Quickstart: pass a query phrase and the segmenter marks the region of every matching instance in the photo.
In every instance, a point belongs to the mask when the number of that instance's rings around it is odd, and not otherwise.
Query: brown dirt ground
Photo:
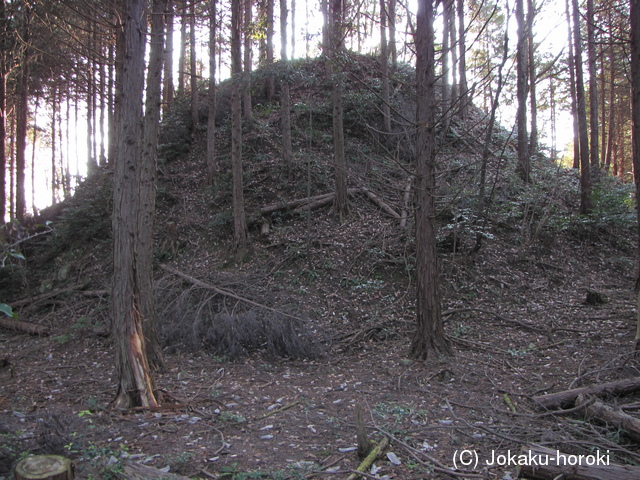
[[[612,248],[609,236],[568,242],[539,237],[525,243],[518,232],[508,232],[488,242],[473,259],[461,252],[442,253],[443,294],[447,334],[454,346],[455,357],[416,362],[407,358],[414,317],[413,286],[401,260],[410,257],[410,242],[366,200],[354,200],[352,219],[338,227],[326,211],[314,214],[312,268],[305,270],[308,260],[291,249],[306,238],[298,225],[285,223],[265,239],[257,239],[249,262],[233,268],[211,270],[227,260],[196,245],[171,265],[194,276],[275,308],[286,304],[288,309],[308,319],[310,327],[328,342],[326,355],[315,359],[275,359],[258,350],[232,361],[203,351],[166,353],[167,371],[156,376],[163,406],[156,410],[112,411],[108,406],[115,393],[113,345],[110,339],[95,335],[91,326],[106,315],[108,298],[84,297],[78,293],[60,295],[20,309],[21,319],[51,327],[53,335],[39,338],[0,328],[0,358],[9,358],[10,365],[0,369],[0,435],[6,446],[0,448],[0,475],[8,476],[12,463],[24,452],[65,454],[77,460],[77,478],[109,478],[117,473],[125,452],[129,460],[194,478],[344,479],[359,463],[355,450],[355,405],[363,405],[368,434],[376,441],[387,435],[398,466],[385,456],[377,461],[377,477],[395,479],[453,478],[442,470],[453,467],[456,453],[466,449],[477,451],[479,463],[470,467],[464,478],[502,479],[516,476],[516,468],[486,466],[494,452],[516,451],[530,441],[575,454],[609,449],[614,462],[639,463],[640,450],[621,433],[583,420],[580,416],[541,416],[531,400],[532,395],[638,375],[638,363],[630,356],[635,330],[632,247],[622,251]],[[84,274],[104,279],[105,266],[98,267],[94,258],[84,258]],[[587,289],[604,293],[609,302],[596,306],[584,304]],[[187,285],[159,269],[158,284]],[[241,308],[234,300],[222,299],[230,309]],[[615,403],[633,403],[632,396],[611,400]]]

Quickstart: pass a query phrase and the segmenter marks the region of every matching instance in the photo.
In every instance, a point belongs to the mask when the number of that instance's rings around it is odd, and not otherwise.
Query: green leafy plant
[[[13,311],[11,306],[7,304],[3,303],[0,303],[0,312],[3,313],[8,316],[16,319],[16,315]]]

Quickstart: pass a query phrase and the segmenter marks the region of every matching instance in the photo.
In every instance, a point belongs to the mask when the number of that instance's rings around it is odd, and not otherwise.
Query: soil
[[[5,477],[23,452],[66,454],[77,462],[77,478],[108,478],[117,474],[124,461],[137,462],[193,478],[345,478],[360,462],[356,454],[355,405],[364,408],[366,429],[371,440],[391,439],[386,454],[376,462],[378,477],[399,479],[452,478],[442,470],[456,466],[473,475],[464,478],[506,478],[517,475],[515,466],[487,466],[494,455],[515,452],[531,441],[572,453],[610,451],[611,461],[638,463],[639,449],[619,432],[581,421],[581,416],[544,416],[530,400],[533,395],[637,375],[637,363],[631,353],[635,330],[632,249],[616,250],[603,238],[570,243],[542,239],[529,245],[518,244],[515,232],[487,242],[475,257],[456,251],[441,254],[446,328],[456,356],[419,362],[407,358],[413,327],[414,305],[412,279],[397,265],[405,235],[365,199],[353,200],[351,220],[338,226],[328,211],[314,212],[312,269],[302,269],[307,256],[284,251],[284,245],[298,245],[305,237],[292,225],[274,229],[268,238],[256,239],[250,260],[213,274],[207,265],[220,265],[229,260],[195,251],[169,264],[204,281],[232,290],[238,295],[301,315],[322,340],[324,351],[318,358],[279,358],[255,348],[234,359],[201,351],[185,353],[175,346],[165,351],[167,371],[155,374],[162,407],[115,412],[108,406],[116,391],[112,340],[95,333],[92,322],[104,312],[109,298],[84,297],[79,290],[29,304],[20,311],[20,318],[51,328],[52,336],[38,337],[0,329],[0,356],[10,363],[0,369],[0,431],[6,441],[0,468]],[[479,461],[464,468],[456,454],[466,449],[477,453]],[[159,268],[157,284],[190,285]],[[599,291],[607,303],[586,304],[587,292]],[[210,293],[232,309],[242,309],[242,302]],[[614,403],[631,403],[633,398],[613,399]]]

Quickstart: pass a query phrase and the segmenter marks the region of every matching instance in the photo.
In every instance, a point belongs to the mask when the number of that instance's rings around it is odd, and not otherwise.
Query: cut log
[[[594,418],[609,425],[622,429],[630,437],[637,442],[640,442],[640,420],[600,401],[596,400],[589,404],[583,395],[579,395],[576,400],[576,406],[584,405],[585,419]]]
[[[356,470],[356,472],[352,473],[346,480],[356,480],[361,477],[360,473],[364,473],[370,470],[371,467],[375,461],[385,450],[389,443],[389,439],[385,436],[379,443],[373,447],[367,456],[361,463]]]
[[[362,187],[362,190],[365,194],[373,203],[377,205],[385,212],[394,218],[401,219],[401,216],[389,205],[381,198],[369,190],[365,187]]]
[[[628,480],[640,478],[640,467],[612,464],[607,451],[602,451],[587,455],[572,455],[539,446],[527,446],[522,448],[522,455],[516,455],[512,462],[519,464],[518,478],[545,480],[561,479],[566,480]]]
[[[613,396],[631,393],[640,390],[640,377],[620,380],[612,382],[573,389],[555,393],[533,397],[533,401],[540,407],[547,409],[555,409],[567,407],[572,405],[580,394],[587,396]]]
[[[0,317],[0,326],[13,330],[35,335],[48,336],[50,333],[48,328],[38,325],[34,324],[20,321],[10,318],[6,318]]]
[[[74,476],[72,464],[71,460],[62,456],[52,455],[41,455],[37,456],[29,456],[20,461],[16,467],[14,474],[15,480],[73,480]]]

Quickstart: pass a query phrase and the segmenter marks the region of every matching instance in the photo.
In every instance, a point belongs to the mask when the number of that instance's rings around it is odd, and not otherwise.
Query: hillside
[[[605,177],[595,195],[596,211],[590,218],[578,216],[578,176],[541,157],[534,160],[533,185],[521,185],[514,174],[515,154],[509,129],[496,129],[487,179],[490,201],[486,222],[476,219],[479,161],[486,115],[475,107],[465,120],[453,117],[450,131],[439,131],[439,247],[446,329],[456,355],[423,363],[407,358],[415,313],[413,210],[405,201],[412,159],[413,71],[402,66],[393,79],[394,136],[380,136],[379,81],[374,57],[353,56],[345,69],[345,126],[349,168],[350,216],[339,224],[327,205],[311,210],[279,208],[288,202],[329,193],[333,189],[330,91],[320,61],[299,62],[287,71],[280,65],[253,73],[254,122],[244,130],[243,156],[251,248],[233,252],[229,142],[228,85],[220,86],[217,122],[220,174],[215,188],[205,186],[206,109],[202,108],[200,125],[192,126],[186,99],[179,99],[163,126],[160,149],[155,256],[158,319],[168,370],[156,375],[163,406],[157,410],[111,411],[108,404],[115,393],[112,341],[105,335],[109,325],[111,174],[107,168],[85,182],[53,222],[53,232],[23,243],[26,262],[7,257],[0,282],[0,300],[13,305],[21,319],[50,329],[51,336],[33,337],[0,327],[0,459],[0,475],[6,475],[23,452],[64,454],[77,460],[77,478],[128,478],[121,470],[126,462],[138,462],[194,478],[247,479],[345,478],[359,463],[355,450],[355,406],[362,405],[368,434],[377,441],[387,435],[393,456],[377,461],[378,477],[399,479],[448,478],[457,450],[474,449],[482,460],[535,442],[573,454],[610,450],[612,463],[640,464],[639,448],[620,432],[567,415],[545,415],[535,408],[532,396],[638,375],[638,364],[631,351],[635,330],[635,212],[630,206],[629,188]],[[263,84],[271,74],[288,75],[292,83],[295,164],[288,172],[281,162],[278,98],[268,102]],[[467,478],[516,478],[516,467],[478,465]],[[380,207],[374,196],[401,216],[407,210],[407,226]],[[598,292],[605,302],[586,303],[587,292]],[[479,251],[474,248],[479,233],[483,240]],[[633,403],[629,395],[618,402]]]

